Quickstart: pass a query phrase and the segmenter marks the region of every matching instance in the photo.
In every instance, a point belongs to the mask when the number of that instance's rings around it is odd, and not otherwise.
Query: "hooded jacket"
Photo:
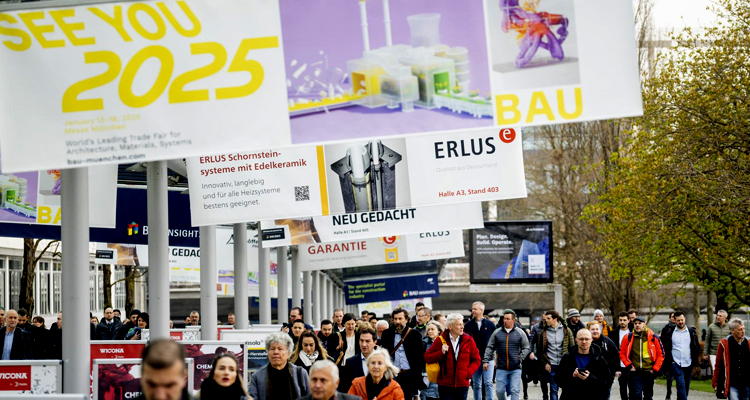
[[[712,378],[712,385],[715,390],[720,386],[723,388],[723,393],[728,395],[730,386],[730,367],[729,340],[735,340],[732,335],[730,335],[720,340],[717,351],[716,357],[716,362]],[[745,344],[750,348],[750,338],[745,337]]]
[[[548,343],[548,327],[546,323],[543,323],[541,332],[537,340],[537,345],[535,351],[536,356],[545,364],[551,364],[551,363],[547,355]],[[575,344],[571,333],[563,321],[558,322],[562,325],[563,331],[562,356],[566,354],[571,346]]]
[[[464,332],[459,338],[459,350],[457,361],[450,337],[450,333],[447,331],[441,335],[450,349],[445,353],[442,352],[443,341],[436,339],[424,355],[424,361],[427,363],[440,363],[440,371],[438,377],[438,385],[456,388],[469,386],[469,381],[473,375],[481,365],[481,358],[475,343],[472,337]]]
[[[605,359],[610,369],[610,371],[613,375],[620,368],[619,349],[613,340],[606,336],[602,335],[598,339],[591,342],[595,345],[598,346],[601,351],[601,356]]]
[[[554,378],[556,383],[563,389],[561,399],[574,398],[599,399],[606,399],[608,396],[608,390],[612,383],[612,374],[600,348],[596,345],[592,343],[589,354],[590,358],[589,363],[585,368],[590,374],[588,378],[584,380],[572,376],[577,366],[576,357],[579,353],[578,346],[573,346],[570,350],[562,359]]]
[[[634,331],[624,337],[620,346],[620,360],[624,364],[626,369],[630,369],[634,362],[637,369],[643,369],[643,367],[651,364],[651,369],[654,373],[658,373],[661,369],[664,359],[664,348],[658,336],[651,331],[648,327],[644,327],[644,331],[640,335]],[[641,337],[646,334],[646,347],[639,352],[640,358],[631,361],[631,352],[633,349],[633,343],[637,341],[636,335]],[[647,354],[648,360],[644,359]]]

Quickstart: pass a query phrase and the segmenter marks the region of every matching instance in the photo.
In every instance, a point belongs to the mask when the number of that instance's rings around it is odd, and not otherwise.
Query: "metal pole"
[[[555,284],[554,287],[554,295],[555,309],[560,315],[564,315],[563,304],[563,298],[562,285],[560,284]]]
[[[62,194],[61,203],[63,217],[61,222],[62,256],[62,270],[61,277],[62,285],[61,298],[63,314],[66,322],[62,335],[63,377],[64,393],[88,393],[90,389],[90,343],[88,339],[90,336],[89,315],[85,312],[90,309],[89,300],[89,258],[89,215],[88,192],[88,168],[78,168],[76,169],[66,169],[61,171]]]
[[[312,271],[311,273],[313,280],[312,279],[313,303],[313,316],[315,321],[318,322],[322,321],[321,316],[322,303],[321,291],[322,283],[321,281],[322,275],[320,271]]]
[[[292,263],[291,270],[292,298],[292,307],[302,307],[302,300],[303,284],[300,280],[300,268],[297,257],[298,253],[298,250],[296,246],[292,246],[291,249],[292,249],[291,262]],[[310,297],[307,296],[307,291],[303,291],[305,295],[309,302]],[[305,284],[307,284],[307,279],[305,279]],[[312,315],[308,313],[304,314]]]
[[[245,223],[233,224],[234,278],[235,276],[234,293],[234,302],[235,324],[235,329],[248,329],[249,310],[248,303],[248,286],[247,282],[248,270],[247,237],[247,227]]]
[[[327,299],[328,304],[328,308],[326,309],[326,313],[325,317],[327,318],[331,318],[332,316],[333,311],[336,307],[335,296],[335,286],[332,280],[329,280],[328,283],[328,301]]]
[[[328,295],[328,279],[325,273],[321,272],[320,281],[321,279],[321,320],[327,318],[326,315],[328,315],[330,305],[328,301],[329,300]]]
[[[312,306],[313,300],[313,296],[312,273],[309,271],[305,271],[303,274],[303,289],[304,297],[305,301],[303,310],[305,315],[312,316],[314,320],[314,322],[319,323],[319,319],[315,319],[315,314]]]
[[[287,252],[288,246],[277,247],[277,264],[278,284],[277,307],[278,320],[280,323],[286,320],[289,314],[289,310],[288,301],[289,297],[288,288],[289,275],[288,271]]]
[[[216,284],[217,279],[216,266],[216,226],[204,226],[200,228],[200,273],[201,283],[200,287],[201,333],[201,340],[217,340],[217,308],[218,310]]]
[[[148,267],[148,289],[150,318],[155,322],[149,324],[150,332],[150,339],[169,339],[170,304],[169,299],[170,294],[169,285],[169,248],[168,215],[168,193],[166,161],[148,162],[147,169],[147,190],[148,212]]]
[[[262,247],[262,239],[259,230],[258,239],[258,243],[259,295],[259,324],[272,324],[271,307],[270,284],[270,249]]]

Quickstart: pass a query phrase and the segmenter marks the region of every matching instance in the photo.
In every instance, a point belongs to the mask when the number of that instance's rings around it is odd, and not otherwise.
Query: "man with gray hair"
[[[282,332],[273,332],[266,337],[266,347],[269,363],[261,367],[252,375],[247,392],[253,400],[292,400],[309,394],[309,377],[307,371],[303,368],[288,362],[289,357],[295,348],[290,336]]]
[[[415,329],[421,334],[422,338],[426,337],[427,331],[426,332],[427,323],[432,319],[431,309],[427,307],[422,307],[416,314],[416,324]]]
[[[310,369],[310,394],[299,398],[298,400],[360,400],[359,397],[338,392],[337,389],[340,381],[338,367],[331,360],[320,360],[313,363]]]
[[[376,324],[376,328],[377,336],[376,340],[380,342],[383,332],[389,328],[389,324],[388,321],[384,320],[379,320]]]
[[[716,362],[712,378],[712,385],[717,394],[717,398],[720,395],[726,396],[733,400],[746,400],[750,399],[750,384],[747,379],[750,375],[750,342],[749,338],[745,336],[745,329],[743,321],[738,318],[734,318],[728,323],[731,333],[731,335],[721,339],[718,346]]]
[[[447,317],[448,329],[440,335],[440,340],[436,339],[424,355],[425,363],[439,363],[440,369],[438,376],[438,383],[439,399],[444,400],[466,400],[469,387],[469,381],[481,364],[481,358],[473,338],[464,332],[464,323],[462,314],[454,313]]]
[[[726,321],[728,316],[727,312],[724,310],[719,310],[716,315],[716,321],[708,327],[704,344],[703,354],[703,358],[709,360],[712,368],[715,368],[717,351],[720,340],[730,335],[730,329]]]

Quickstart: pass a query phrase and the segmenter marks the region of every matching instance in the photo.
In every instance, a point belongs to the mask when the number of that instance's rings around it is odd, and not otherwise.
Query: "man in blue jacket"
[[[503,326],[495,330],[488,343],[483,356],[483,370],[487,371],[494,354],[497,353],[497,395],[498,399],[504,399],[506,393],[510,395],[512,400],[518,400],[521,389],[521,363],[527,357],[531,350],[526,332],[521,328],[515,326],[516,315],[513,310],[505,309],[503,317]]]
[[[484,317],[485,306],[482,302],[478,301],[473,303],[471,309],[472,319],[465,324],[464,332],[473,337],[480,355],[484,355],[487,345],[497,327],[489,320]],[[480,368],[474,373],[472,380],[472,387],[475,400],[481,400],[483,394],[485,400],[493,400],[493,387],[494,359],[490,358],[488,369]],[[484,391],[481,390],[484,384]]]

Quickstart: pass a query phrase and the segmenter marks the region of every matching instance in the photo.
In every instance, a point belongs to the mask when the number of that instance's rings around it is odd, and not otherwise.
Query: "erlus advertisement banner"
[[[62,218],[61,197],[62,186],[61,175],[61,170],[57,169],[9,174],[0,174],[0,223],[34,224],[52,226],[59,226]],[[116,223],[117,165],[107,165],[88,169],[89,198],[89,219],[91,227],[106,228],[114,228]]]
[[[511,128],[487,128],[477,130],[337,143],[323,146],[297,147],[254,153],[231,153],[187,159],[192,219],[194,225],[224,224],[252,220],[269,220],[349,214],[348,218],[362,220],[361,216],[374,212],[375,218],[388,217],[383,211],[440,205],[526,197],[521,137],[520,130]],[[335,219],[318,219],[315,224],[326,225],[335,226]],[[446,225],[440,229],[457,229],[466,227]],[[430,230],[415,224],[415,229]]]
[[[394,300],[427,297],[439,297],[438,278],[437,274],[426,274],[424,275],[390,277],[379,277],[365,280],[351,281],[345,282],[346,290],[346,305],[373,302],[390,301]]]
[[[550,0],[485,0],[492,90],[497,124],[504,127],[554,124],[638,116],[643,114],[637,50],[635,41],[633,3],[626,1]]]
[[[168,159],[237,150],[250,150],[285,145],[291,143],[279,5],[278,1],[190,0],[165,0],[98,4],[94,5],[4,12],[0,14],[0,76],[8,77],[0,88],[0,140],[2,155],[2,169],[5,173]]]
[[[454,258],[464,256],[463,231],[439,231],[437,232],[428,232],[412,235],[382,237],[322,244],[300,245],[297,260],[302,271],[309,271],[336,268],[343,268],[413,261]]]
[[[364,213],[341,214],[300,219],[287,219],[263,222],[263,247],[271,247],[352,240],[393,235],[415,234],[427,231],[465,229],[471,229],[484,226],[481,203],[460,203],[462,204],[363,212]]]

